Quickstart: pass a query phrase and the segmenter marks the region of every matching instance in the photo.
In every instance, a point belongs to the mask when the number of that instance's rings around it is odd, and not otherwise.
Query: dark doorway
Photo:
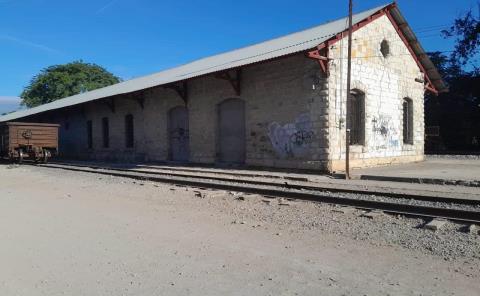
[[[189,145],[189,126],[188,109],[183,106],[173,107],[169,112],[169,132],[170,154],[170,159],[174,161],[184,162],[188,162],[190,154]]]
[[[245,102],[240,99],[227,99],[218,105],[218,160],[224,163],[243,164],[245,160]]]

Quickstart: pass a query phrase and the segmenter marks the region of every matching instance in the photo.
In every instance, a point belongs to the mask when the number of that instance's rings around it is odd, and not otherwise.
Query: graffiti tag
[[[381,114],[377,117],[374,117],[372,121],[373,125],[372,129],[374,138],[373,139],[376,149],[386,149],[399,146],[398,131],[394,124],[390,115]]]
[[[302,114],[297,117],[293,123],[289,123],[282,125],[277,122],[270,123],[268,127],[268,135],[271,143],[276,153],[283,158],[292,158],[305,156],[308,152],[309,147],[313,143],[315,136],[310,118],[308,114]]]
[[[31,139],[32,137],[32,131],[30,130],[26,130],[22,132],[22,137],[26,139]]]

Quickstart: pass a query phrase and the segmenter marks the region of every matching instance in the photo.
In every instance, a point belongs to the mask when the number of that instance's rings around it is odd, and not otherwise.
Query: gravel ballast
[[[325,295],[474,295],[479,291],[480,235],[465,232],[469,226],[448,222],[436,232],[422,228],[428,220],[380,213],[371,214],[357,208],[346,208],[322,203],[231,191],[175,185],[144,180],[31,166],[0,166],[0,262],[0,291],[7,295],[186,295],[319,295],[319,291]]]
[[[347,214],[337,213],[339,206],[308,201],[290,201],[288,206],[280,205],[278,201],[284,201],[284,198],[280,198],[220,190],[212,190],[205,188],[197,188],[181,185],[177,186],[154,182],[133,180],[121,177],[106,176],[96,177],[88,173],[78,172],[72,172],[47,168],[38,168],[32,167],[32,169],[45,170],[53,174],[79,174],[91,178],[98,178],[104,181],[116,183],[120,182],[133,184],[139,186],[146,184],[159,184],[156,186],[169,186],[173,192],[177,188],[193,192],[195,196],[202,195],[201,203],[207,202],[211,206],[219,207],[223,211],[227,211],[235,219],[231,221],[242,221],[250,219],[256,219],[282,226],[288,226],[299,227],[304,230],[317,230],[350,237],[356,240],[363,240],[368,241],[375,245],[399,246],[414,250],[418,250],[450,260],[461,258],[469,258],[480,259],[480,236],[467,233],[468,224],[459,224],[450,222],[436,233],[422,228],[430,219],[409,218],[399,215],[383,215],[378,219],[369,219],[361,216],[365,211],[357,209],[351,213]],[[350,198],[416,205],[479,211],[480,207],[471,205],[432,202],[372,195],[341,193],[336,193],[328,191],[314,192],[315,193],[341,198]],[[215,181],[215,183],[230,183]],[[237,199],[240,195],[242,200]]]

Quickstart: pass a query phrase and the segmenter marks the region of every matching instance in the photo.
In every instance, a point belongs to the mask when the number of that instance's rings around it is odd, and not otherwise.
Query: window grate
[[[413,144],[413,102],[410,98],[405,98],[403,101],[403,140],[404,144]]]
[[[364,145],[365,141],[365,96],[363,92],[354,89],[349,97],[348,104],[347,124],[347,128],[350,129],[350,145]]]

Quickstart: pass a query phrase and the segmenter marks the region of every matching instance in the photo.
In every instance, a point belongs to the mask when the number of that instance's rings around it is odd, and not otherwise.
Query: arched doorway
[[[189,146],[189,124],[188,111],[186,107],[182,106],[178,106],[170,109],[169,114],[169,142],[170,148],[169,152],[171,161],[188,162],[189,160],[190,153]]]
[[[218,105],[218,160],[223,163],[243,164],[245,161],[245,108],[245,102],[240,99],[227,99]]]

